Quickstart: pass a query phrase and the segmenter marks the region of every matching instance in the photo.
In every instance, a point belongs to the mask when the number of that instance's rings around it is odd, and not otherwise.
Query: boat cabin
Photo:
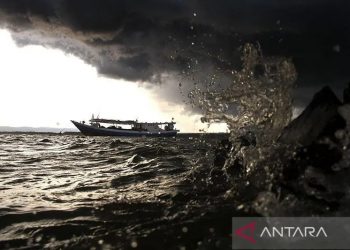
[[[92,118],[90,121],[90,125],[97,128],[103,128],[119,130],[145,131],[150,132],[175,131],[174,125],[177,124],[173,121],[169,122],[154,122],[150,123],[146,122],[141,122],[130,120],[123,121],[121,120],[114,120],[106,119]]]

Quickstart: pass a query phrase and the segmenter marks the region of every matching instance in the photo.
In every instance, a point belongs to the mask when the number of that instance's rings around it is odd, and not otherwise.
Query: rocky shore
[[[237,209],[248,215],[275,216],[309,216],[313,215],[344,216],[350,214],[349,208],[350,198],[350,140],[348,126],[350,111],[350,87],[344,90],[343,102],[339,100],[330,87],[324,87],[315,94],[311,102],[299,116],[291,122],[282,132],[278,140],[267,149],[262,147],[259,149],[252,133],[234,140],[223,140],[215,152],[214,168],[211,172],[210,177],[215,186],[215,190],[219,192],[225,190],[224,195],[235,203]]]

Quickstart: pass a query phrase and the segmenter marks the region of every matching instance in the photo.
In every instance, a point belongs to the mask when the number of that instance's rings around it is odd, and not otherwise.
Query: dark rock
[[[232,163],[226,166],[225,170],[229,177],[230,176],[232,178],[241,178],[243,173],[244,173],[243,159],[240,157],[236,157],[229,163]]]
[[[345,128],[346,122],[342,116],[338,113],[338,109],[342,104],[331,89],[328,86],[323,88],[318,92],[316,93],[311,102],[302,113],[302,114],[291,122],[283,131],[278,141],[287,144],[293,144],[310,145],[311,143],[324,136],[334,138],[334,134],[337,130]]]
[[[256,137],[254,133],[249,131],[250,132],[248,132],[244,135],[239,137],[238,140],[240,141],[240,145],[243,146],[256,146]]]
[[[350,155],[349,134],[346,129],[346,121],[340,114],[341,110],[349,105],[343,105],[329,87],[325,87],[316,94],[311,102],[298,118],[291,122],[284,130],[277,143],[264,157],[257,159],[256,166],[248,169],[247,165],[251,159],[246,159],[246,154],[240,152],[251,152],[256,145],[255,135],[249,133],[234,140],[223,142],[216,152],[215,164],[217,168],[210,173],[213,185],[219,185],[224,182],[223,169],[230,183],[230,191],[225,195],[245,209],[246,213],[251,215],[255,213],[264,216],[284,216],[339,215],[346,216],[350,214],[350,197],[349,193],[350,187]],[[344,102],[350,102],[350,85],[349,89],[344,91]]]
[[[219,167],[223,167],[227,159],[232,146],[232,143],[228,140],[230,139],[223,139],[219,144],[216,149],[215,151],[214,166]]]
[[[308,166],[312,166],[329,172],[333,172],[332,166],[341,160],[343,156],[343,153],[339,147],[331,146],[326,143],[312,143],[311,145],[297,149],[297,151],[293,159],[293,164],[284,166],[284,172],[286,173],[294,171],[296,172],[300,171],[304,171]],[[298,173],[289,173],[290,178],[297,174]],[[292,170],[289,169],[292,168]]]
[[[283,132],[279,141],[289,144],[298,144],[291,155],[289,159],[282,159],[280,181],[276,181],[276,186],[282,187],[285,196],[292,195],[296,197],[298,201],[298,206],[303,207],[303,213],[307,215],[307,211],[318,214],[334,212],[346,213],[346,211],[339,211],[339,207],[347,200],[346,195],[349,189],[350,185],[347,184],[350,177],[350,170],[347,168],[338,168],[339,163],[344,161],[345,149],[341,138],[336,138],[335,134],[346,127],[346,122],[339,113],[338,111],[342,104],[329,87],[325,87],[315,95],[312,101],[302,114],[289,125]],[[348,102],[350,95],[350,89],[344,91],[344,102]]]
[[[217,185],[222,185],[222,184],[227,182],[227,177],[225,173],[222,169],[213,168],[210,172],[210,179],[212,183],[212,184]]]
[[[218,146],[215,151],[214,163],[215,171],[212,170],[210,174],[213,180],[223,181],[226,177],[227,174],[231,178],[242,178],[241,174],[244,172],[243,159],[236,153],[243,147],[256,146],[256,139],[255,135],[251,132],[247,132],[246,134],[239,137],[232,141],[232,142],[228,139],[222,140]],[[226,176],[222,176],[223,173]]]

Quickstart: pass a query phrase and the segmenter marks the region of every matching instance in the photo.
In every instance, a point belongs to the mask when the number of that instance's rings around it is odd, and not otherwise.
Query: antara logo
[[[258,233],[257,236],[260,238],[274,238],[278,237],[289,238],[301,237],[304,238],[311,237],[315,238],[320,237],[328,237],[328,236],[324,228],[322,227],[317,228],[309,226],[305,227],[291,227],[293,226],[277,227],[273,226],[269,228],[265,226],[259,235]],[[254,238],[256,227],[257,222],[251,222],[242,227],[235,230],[234,233],[241,238],[251,243],[256,244],[256,239]]]
[[[260,235],[260,237],[267,237],[271,238],[280,237],[286,237],[290,238],[301,237],[303,238],[308,237],[320,237],[318,236],[328,237],[327,233],[326,232],[323,227],[318,228],[312,227],[295,227],[290,226],[286,227],[272,227],[270,230],[268,227],[264,227]]]
[[[254,236],[254,232],[256,228],[256,222],[252,222],[248,224],[235,230],[235,234],[240,237],[252,243],[256,243],[256,241],[253,236]],[[249,229],[249,235],[246,234],[245,231],[248,231]]]

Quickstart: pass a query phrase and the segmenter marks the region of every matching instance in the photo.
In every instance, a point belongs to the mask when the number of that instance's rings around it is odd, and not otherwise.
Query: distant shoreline
[[[63,132],[48,132],[42,131],[44,132],[32,131],[0,131],[0,134],[28,134],[26,135],[36,134],[55,135],[83,135],[82,133],[78,132],[69,132],[71,131]],[[206,133],[198,132],[194,132],[192,133],[178,133],[178,136],[195,135],[209,135],[207,134],[214,135],[229,135],[229,133],[217,132],[210,132]]]
[[[66,134],[73,135],[78,135],[82,133],[78,132],[49,132],[41,131],[43,132],[33,131],[0,131],[0,134],[40,134],[57,135],[68,135]]]

